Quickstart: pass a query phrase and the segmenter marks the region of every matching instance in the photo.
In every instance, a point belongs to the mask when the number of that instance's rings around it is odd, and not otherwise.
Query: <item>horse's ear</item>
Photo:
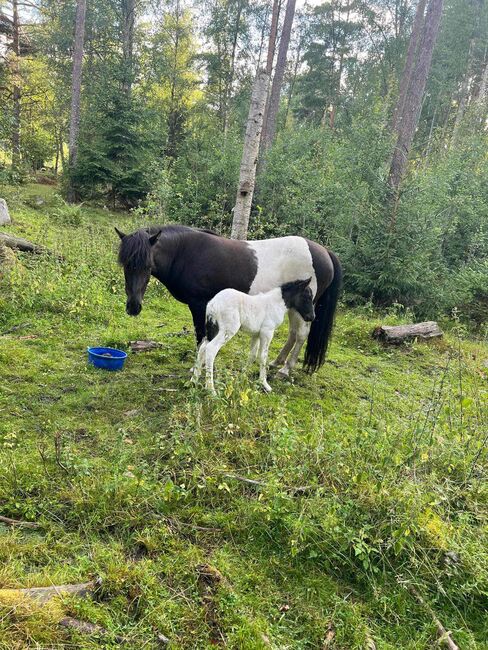
[[[162,231],[160,229],[157,233],[149,237],[149,241],[151,246],[153,246],[158,240],[160,236]]]
[[[310,277],[307,279],[302,281],[302,285],[304,288],[308,286],[309,286],[310,283],[312,279],[312,277]]]
[[[125,234],[116,227],[115,226],[115,230],[121,240],[125,238],[126,236]]]

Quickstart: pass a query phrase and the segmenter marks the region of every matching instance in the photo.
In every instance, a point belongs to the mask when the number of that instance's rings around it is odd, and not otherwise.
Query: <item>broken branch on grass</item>
[[[71,617],[64,617],[59,623],[60,626],[68,629],[72,629],[82,634],[91,635],[97,635],[102,637],[111,636],[111,633],[106,629],[99,625],[84,621]],[[116,635],[114,639],[116,643],[124,643],[127,641],[124,637]]]
[[[17,527],[21,527],[35,529],[42,527],[39,523],[33,522],[24,521],[12,519],[8,517],[0,515],[0,522],[10,526]]]
[[[30,323],[24,323],[22,324],[16,325],[9,328],[10,329],[5,330],[0,333],[0,336],[4,336],[6,335],[25,328],[30,326],[32,324]]]
[[[0,600],[5,598],[10,599],[14,597],[28,597],[40,603],[45,603],[57,596],[72,595],[83,597],[92,594],[98,583],[94,581],[84,583],[60,585],[45,587],[38,587],[15,589],[0,589]]]
[[[439,643],[443,643],[451,650],[460,650],[456,643],[455,643],[451,637],[451,632],[447,630],[442,624],[431,607],[411,584],[408,589],[416,599],[426,610],[430,615],[437,628],[437,631]]]

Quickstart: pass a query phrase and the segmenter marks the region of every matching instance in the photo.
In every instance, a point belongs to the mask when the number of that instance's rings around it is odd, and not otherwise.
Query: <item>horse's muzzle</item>
[[[126,305],[126,310],[127,314],[131,316],[135,316],[139,315],[142,309],[142,305],[141,303],[137,303],[131,302],[128,301]]]

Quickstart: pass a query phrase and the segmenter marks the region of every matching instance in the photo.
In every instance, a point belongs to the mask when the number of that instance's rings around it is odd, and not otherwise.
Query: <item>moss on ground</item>
[[[140,215],[115,214],[94,207],[67,207],[50,187],[30,186],[9,196],[14,224],[10,230],[51,248],[64,257],[17,255],[20,262],[0,278],[0,514],[41,523],[40,530],[14,529],[0,524],[0,589],[80,582],[99,577],[102,583],[93,599],[61,598],[48,607],[0,602],[0,648],[53,647],[115,647],[121,635],[132,649],[158,648],[158,633],[170,638],[170,647],[202,649],[219,645],[231,648],[363,649],[372,639],[378,650],[430,648],[437,635],[429,615],[413,598],[407,586],[415,586],[464,650],[487,648],[488,624],[486,613],[488,588],[487,453],[488,350],[486,342],[470,338],[458,323],[445,324],[449,332],[441,342],[386,349],[370,338],[379,317],[372,312],[341,310],[329,359],[316,376],[297,372],[294,384],[273,382],[274,392],[268,396],[241,369],[248,341],[238,336],[217,361],[219,397],[214,399],[188,382],[194,351],[189,312],[154,281],[150,283],[141,316],[133,320],[124,314],[123,275],[117,267],[115,225],[130,231],[143,222]],[[124,372],[111,374],[86,366],[86,346],[104,343],[127,349],[130,339],[156,339],[162,347],[149,353],[130,354]],[[61,613],[98,624],[108,630],[108,637],[86,636],[58,626]],[[256,478],[262,485],[250,487],[233,476]],[[399,322],[399,315],[381,316],[382,322]],[[277,350],[284,337],[283,329],[272,347]]]

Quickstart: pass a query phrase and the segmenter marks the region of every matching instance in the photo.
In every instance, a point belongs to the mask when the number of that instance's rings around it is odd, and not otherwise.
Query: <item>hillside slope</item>
[[[116,636],[124,636],[132,649],[165,647],[158,633],[170,639],[170,648],[323,649],[422,650],[434,646],[437,631],[429,613],[412,594],[412,586],[429,604],[463,650],[488,649],[488,520],[487,516],[488,350],[486,342],[471,340],[458,324],[445,324],[450,333],[441,342],[388,349],[371,340],[371,331],[380,319],[371,312],[341,310],[328,362],[315,376],[297,372],[294,384],[273,382],[274,392],[266,396],[241,370],[249,341],[239,336],[216,361],[219,397],[214,399],[188,382],[194,351],[189,312],[154,281],[150,283],[142,313],[136,320],[125,316],[123,274],[117,266],[114,224],[129,231],[143,222],[140,217],[65,206],[50,189],[31,187],[9,197],[15,223],[9,230],[55,249],[65,257],[18,255],[19,264],[0,277],[0,515],[41,523],[36,531],[0,525],[0,589],[82,582],[99,576],[101,584],[92,600],[69,597],[44,606],[0,599],[0,648],[117,647]],[[104,343],[126,349],[129,340],[152,338],[162,344],[158,350],[129,356],[124,372],[111,374],[86,366],[86,346]],[[87,636],[61,628],[57,622],[67,614],[105,627],[108,637]],[[399,323],[398,315],[382,315],[381,322]],[[284,336],[283,328],[272,347],[277,349]]]

